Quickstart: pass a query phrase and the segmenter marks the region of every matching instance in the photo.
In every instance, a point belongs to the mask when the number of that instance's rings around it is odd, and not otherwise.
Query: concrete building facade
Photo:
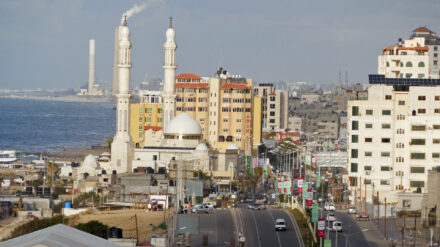
[[[361,186],[363,191],[366,184],[367,200],[371,200],[371,193],[373,189],[380,192],[380,198],[386,197],[391,201],[397,201],[396,192],[413,191],[420,188],[421,192],[427,192],[427,171],[440,163],[440,87],[420,86],[411,86],[397,90],[394,86],[382,85],[374,85],[369,88],[368,100],[361,100],[349,101],[348,106],[347,127],[348,157],[348,174],[351,179],[350,189],[353,193]]]
[[[275,90],[274,84],[269,83],[263,83],[253,89],[254,95],[262,98],[262,112],[263,128],[266,129],[276,130],[279,129],[284,129],[288,128],[288,98],[289,96],[288,91],[279,90]]]

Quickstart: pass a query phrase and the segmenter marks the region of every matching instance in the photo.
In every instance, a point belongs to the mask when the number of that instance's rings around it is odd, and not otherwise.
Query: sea
[[[69,150],[86,149],[92,146],[103,146],[106,139],[114,136],[115,130],[115,118],[114,103],[101,102],[72,102],[45,100],[24,99],[18,98],[0,98],[0,150],[18,150],[25,153],[54,152],[65,150]]]

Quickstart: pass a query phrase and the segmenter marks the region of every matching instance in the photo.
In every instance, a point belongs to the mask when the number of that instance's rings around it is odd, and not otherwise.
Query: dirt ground
[[[156,226],[164,222],[164,211],[148,212],[143,209],[122,209],[124,210],[104,211],[86,212],[78,216],[72,216],[69,221],[69,225],[75,225],[79,223],[85,223],[92,220],[96,220],[111,227],[115,227],[122,228],[123,232],[123,237],[131,237],[136,238],[136,229],[135,214],[137,217],[138,231],[140,243],[147,241],[149,242],[150,237],[152,234],[165,232],[164,230],[158,229],[153,232],[151,224]]]
[[[25,218],[15,217],[8,217],[8,218],[0,220],[0,241],[9,237],[11,232],[17,227],[29,221],[29,220]]]

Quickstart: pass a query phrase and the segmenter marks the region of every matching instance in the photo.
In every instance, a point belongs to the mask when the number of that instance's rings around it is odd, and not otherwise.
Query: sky
[[[178,73],[193,73],[203,76],[214,76],[217,69],[222,67],[231,73],[250,78],[259,83],[304,81],[320,84],[337,83],[339,71],[348,71],[350,83],[367,83],[368,75],[377,72],[377,57],[383,48],[397,42],[398,38],[408,38],[416,27],[425,26],[440,34],[440,0],[434,0],[316,0],[312,1],[298,0],[157,0],[153,1],[131,0],[118,1],[114,0],[1,0],[0,8],[0,89],[35,89],[40,88],[55,89],[80,88],[88,81],[88,55],[89,39],[93,38],[96,42],[95,78],[109,89],[112,81],[114,30],[119,23],[121,15],[135,4],[148,3],[146,9],[130,18],[128,24],[131,31],[132,57],[131,85],[136,86],[145,79],[163,78],[163,69],[165,33],[172,15],[176,33]]]

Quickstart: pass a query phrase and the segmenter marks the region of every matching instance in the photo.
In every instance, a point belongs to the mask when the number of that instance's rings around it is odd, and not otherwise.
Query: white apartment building
[[[163,104],[163,100],[161,95],[161,91],[140,90],[139,90],[139,93],[138,93],[140,100],[140,104]]]
[[[262,115],[263,129],[269,129],[273,130],[284,129],[288,128],[288,98],[289,96],[288,91],[280,90],[275,90],[274,84],[268,83],[263,83],[258,86],[254,88],[254,96],[262,97]]]
[[[389,78],[426,78],[439,79],[439,74],[438,51],[440,47],[440,39],[435,33],[425,27],[421,27],[414,30],[410,38],[406,40],[399,39],[398,43],[387,47],[382,50],[382,55],[378,56],[378,74],[382,74]]]
[[[358,200],[362,190],[362,199],[366,193],[367,201],[371,201],[373,190],[375,195],[379,191],[379,200],[383,200],[385,196],[389,202],[397,202],[397,193],[404,191],[414,191],[420,188],[422,192],[426,192],[428,171],[433,167],[440,165],[440,87],[422,86],[396,87],[391,85],[374,85],[369,88],[368,100],[353,100],[348,102],[348,126],[347,130],[348,150],[348,175],[350,179],[350,193]]]

